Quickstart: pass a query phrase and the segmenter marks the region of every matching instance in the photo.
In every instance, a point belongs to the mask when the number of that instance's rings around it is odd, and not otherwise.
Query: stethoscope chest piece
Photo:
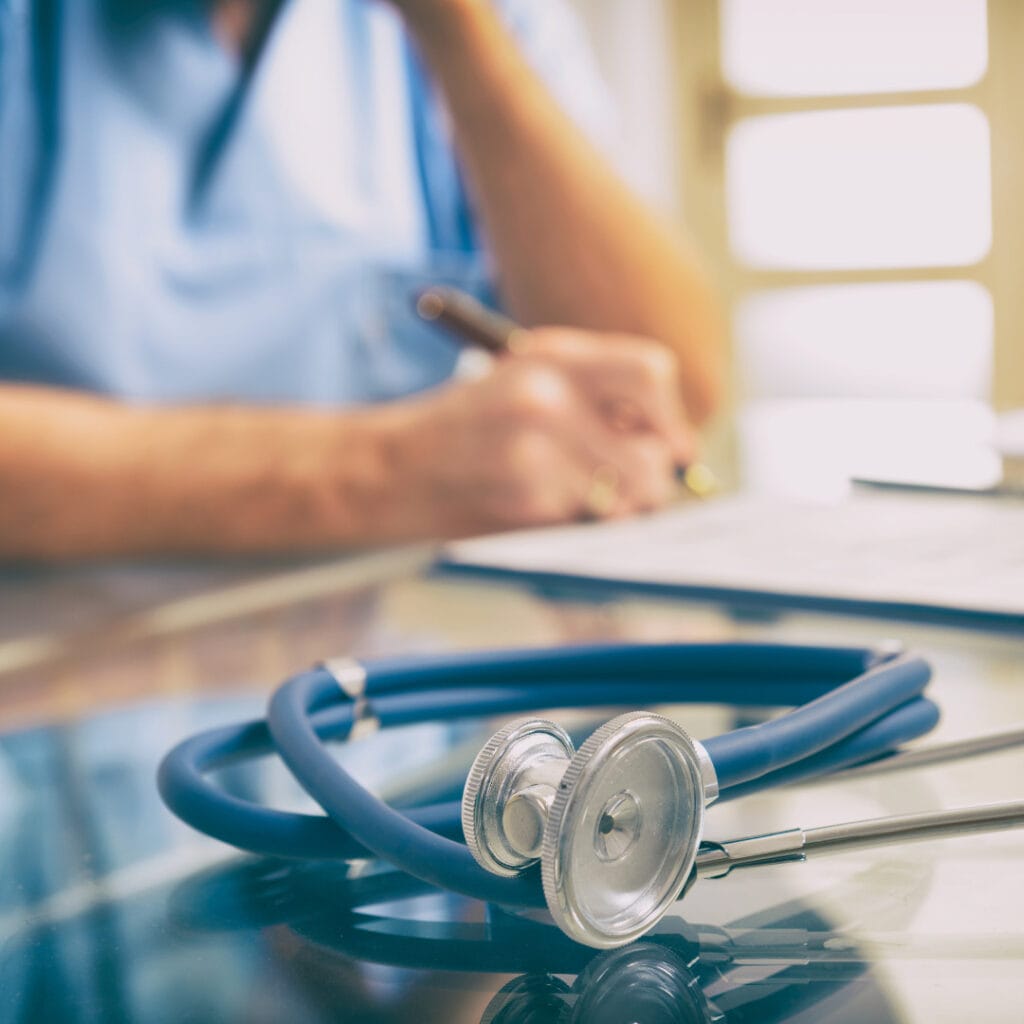
[[[464,789],[462,803],[462,825],[468,847],[479,864],[494,874],[511,878],[538,861],[540,855],[544,823],[556,788],[574,753],[572,741],[565,731],[552,722],[538,719],[526,719],[511,723],[493,735],[474,760]]]
[[[502,874],[515,874],[540,860],[545,899],[556,924],[576,940],[598,948],[613,948],[637,939],[668,911],[691,875],[703,831],[704,809],[717,794],[717,782],[708,754],[676,724],[658,715],[639,712],[620,716],[599,729],[574,754],[568,737],[557,725],[540,719],[516,722],[497,733],[475,760],[463,797],[463,827],[470,848],[480,865]]]

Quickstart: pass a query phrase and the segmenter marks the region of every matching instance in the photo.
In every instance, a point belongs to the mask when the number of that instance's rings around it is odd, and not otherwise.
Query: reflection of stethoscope
[[[480,1024],[708,1024],[766,1024],[808,1014],[825,1001],[846,995],[850,1002],[868,996],[870,1004],[857,1003],[858,1013],[869,1007],[870,1017],[857,1017],[881,1023],[898,1017],[879,985],[867,972],[868,963],[850,961],[840,964],[818,962],[793,946],[787,951],[790,961],[778,960],[760,983],[752,978],[740,986],[725,983],[720,997],[699,958],[688,961],[667,947],[645,942],[601,954],[570,984],[557,975],[525,975],[511,981],[495,995],[482,1016]]]
[[[1024,802],[783,832],[722,843],[702,844],[704,808],[717,797],[820,775],[877,758],[933,728],[938,709],[922,694],[930,675],[925,661],[891,651],[736,644],[626,645],[466,654],[361,664],[348,658],[326,664],[283,683],[270,702],[267,719],[203,733],[179,745],[165,758],[159,773],[160,792],[171,810],[200,830],[244,849],[275,856],[352,859],[374,855],[433,885],[507,906],[547,906],[556,923],[573,939],[601,949],[623,945],[648,931],[697,876],[721,877],[735,867],[804,858],[810,852],[1024,825]],[[627,702],[633,705],[690,702],[797,706],[778,718],[697,743],[675,724],[657,715],[635,712],[612,720],[575,751],[566,733],[550,722],[534,720],[508,725],[490,740],[475,760],[460,804],[431,805],[400,813],[371,795],[340,767],[321,741],[348,737],[369,724],[394,725],[515,712],[538,707],[607,706]],[[287,813],[244,802],[213,786],[203,775],[230,762],[274,750],[329,817]]]
[[[508,983],[492,998],[479,1024],[620,1024],[625,1021],[647,1024],[725,1024],[729,1021],[768,1021],[777,1018],[764,1003],[771,998],[788,997],[793,986],[782,979],[768,981],[760,994],[752,983],[744,993],[750,1002],[729,1013],[706,996],[699,971],[669,948],[642,943],[602,954],[577,976],[572,986],[556,975],[524,975]],[[798,1006],[786,1006],[788,1012],[803,1011],[850,980],[849,976],[816,992],[805,981]]]
[[[443,918],[410,910],[409,898],[427,894],[431,888],[405,875],[387,871],[352,877],[335,865],[295,864],[272,860],[237,864],[186,880],[173,891],[168,908],[177,929],[202,932],[247,931],[281,924],[323,952],[334,952],[349,960],[419,972],[497,975],[520,974],[491,997],[480,1024],[597,1024],[604,1021],[661,1024],[784,1020],[825,1000],[842,996],[863,1006],[863,996],[874,996],[870,1020],[888,1020],[892,1015],[870,971],[872,961],[855,934],[833,930],[823,913],[801,900],[789,900],[759,912],[756,922],[740,920],[724,926],[702,925],[674,919],[669,927],[626,949],[596,952],[527,917],[492,912],[486,922],[464,921],[456,903]],[[878,901],[877,879],[871,871],[852,886],[870,904]],[[922,952],[929,959],[963,953],[962,941],[956,940]],[[897,955],[919,958],[913,943],[901,937]],[[897,881],[895,898],[915,904],[914,894]],[[895,897],[889,887],[886,904]]]

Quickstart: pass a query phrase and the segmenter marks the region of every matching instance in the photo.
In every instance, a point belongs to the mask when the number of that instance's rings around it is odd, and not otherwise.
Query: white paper
[[[799,504],[743,496],[682,505],[653,516],[619,522],[519,532],[455,543],[446,550],[447,561],[455,564],[523,573],[556,574],[583,578],[817,598],[865,603],[898,603],[932,608],[1024,616],[1024,499],[883,494],[858,496],[838,505]]]

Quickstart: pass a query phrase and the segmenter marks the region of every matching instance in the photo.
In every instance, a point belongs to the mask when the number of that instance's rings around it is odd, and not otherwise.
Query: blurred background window
[[[984,74],[989,60],[985,0],[723,0],[721,7],[721,47],[724,75],[735,88],[750,95],[783,96],[834,95],[964,87],[976,83]]]
[[[994,407],[1024,406],[1024,59],[1024,3],[1015,0],[578,0],[620,105],[625,172],[667,216],[682,220],[715,265],[732,312],[735,402],[727,444],[743,483],[762,490],[809,496],[837,497],[855,476],[976,486],[994,483],[1000,468],[990,449]]]

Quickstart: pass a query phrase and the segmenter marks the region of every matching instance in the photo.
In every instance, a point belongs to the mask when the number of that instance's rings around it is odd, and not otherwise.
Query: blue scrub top
[[[489,266],[450,146],[449,127],[394,10],[376,0],[291,0],[285,3],[254,67],[246,68],[214,39],[200,0],[0,0],[0,379],[48,383],[149,402],[232,400],[342,404],[393,398],[440,382],[452,371],[455,349],[412,314],[410,297],[423,283],[448,281],[487,296]],[[528,58],[559,100],[594,136],[607,138],[607,102],[577,23],[562,0],[496,0]]]

